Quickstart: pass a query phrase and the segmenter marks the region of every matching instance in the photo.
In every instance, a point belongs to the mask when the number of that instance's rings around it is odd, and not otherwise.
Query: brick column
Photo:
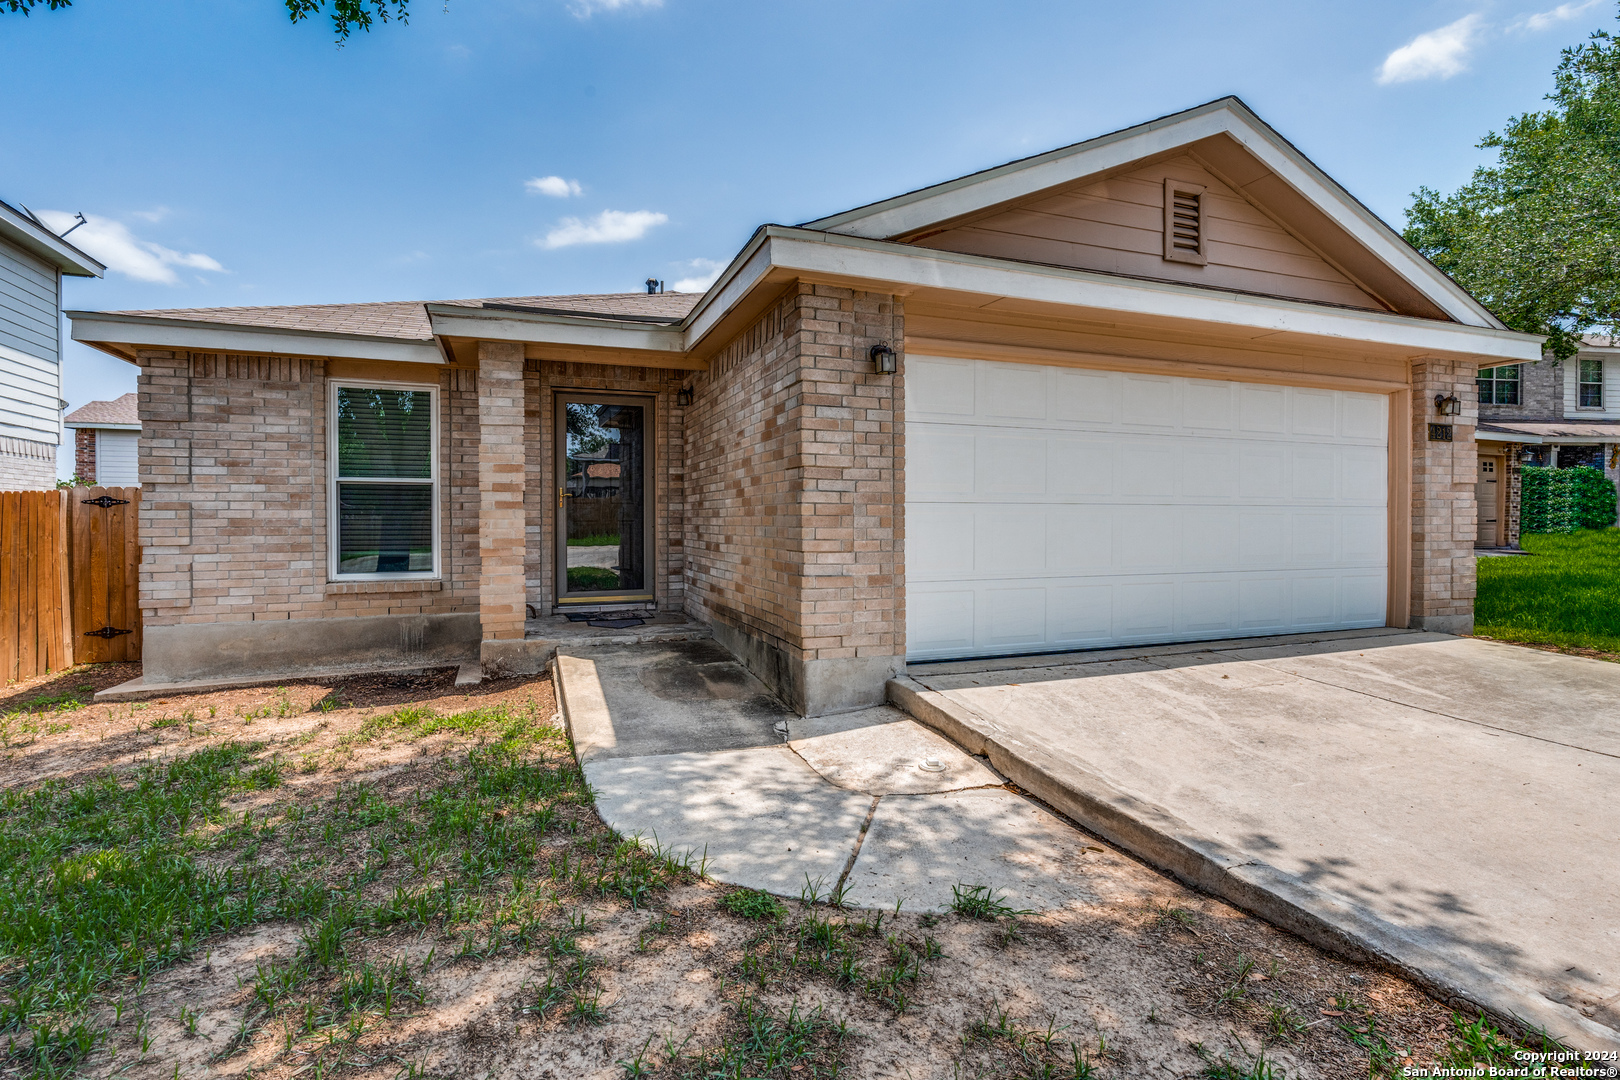
[[[1507,486],[1505,500],[1504,547],[1519,548],[1521,521],[1522,466],[1519,460],[1524,445],[1509,442],[1505,447],[1505,462]]]
[[[478,350],[479,494],[480,612],[483,641],[520,640],[524,637],[525,603],[525,522],[524,503],[525,475],[523,346],[515,343],[479,342]]]
[[[1412,365],[1412,534],[1411,627],[1459,635],[1472,632],[1475,589],[1475,560],[1473,548],[1477,533],[1475,490],[1478,469],[1475,437],[1478,411],[1474,389],[1477,364],[1468,360],[1419,360]],[[1437,394],[1455,394],[1462,403],[1462,414],[1452,417],[1437,416],[1433,401]],[[1430,423],[1451,423],[1453,441],[1430,441]]]

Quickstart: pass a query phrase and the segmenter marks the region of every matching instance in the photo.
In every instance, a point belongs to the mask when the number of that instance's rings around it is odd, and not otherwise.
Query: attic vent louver
[[[1201,265],[1206,264],[1206,233],[1203,212],[1204,186],[1166,179],[1164,183],[1164,245],[1163,256],[1165,260]]]

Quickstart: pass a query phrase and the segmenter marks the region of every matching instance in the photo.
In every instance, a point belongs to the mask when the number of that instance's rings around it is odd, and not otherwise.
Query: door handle
[[[561,509],[564,505],[564,499],[574,497],[573,493],[567,492],[564,487],[559,486],[558,493],[558,508]]]

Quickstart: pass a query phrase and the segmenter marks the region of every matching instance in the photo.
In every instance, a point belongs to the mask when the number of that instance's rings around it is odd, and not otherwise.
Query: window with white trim
[[[332,580],[434,578],[439,574],[438,481],[438,388],[391,382],[333,382],[329,384],[329,523],[330,573]]]
[[[1582,408],[1604,408],[1603,384],[1604,360],[1594,358],[1581,358],[1579,362],[1578,375],[1578,405]]]

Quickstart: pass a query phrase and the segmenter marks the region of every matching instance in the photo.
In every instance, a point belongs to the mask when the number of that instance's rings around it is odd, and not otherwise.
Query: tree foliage
[[[346,41],[354,29],[369,31],[374,21],[386,23],[396,19],[402,23],[408,22],[408,0],[331,0],[330,16],[339,42]],[[73,0],[0,0],[0,11],[28,15],[34,8],[43,6],[53,11],[71,6]],[[283,0],[291,21],[297,23],[326,10],[328,0]]]
[[[1620,39],[1598,30],[1585,43],[1562,50],[1549,110],[1512,116],[1502,133],[1490,132],[1477,146],[1498,151],[1496,163],[1478,168],[1469,182],[1447,197],[1427,187],[1420,188],[1407,215],[1406,239],[1516,330],[1545,335],[1549,352],[1561,359],[1574,355],[1584,332],[1616,333],[1620,316]]]

